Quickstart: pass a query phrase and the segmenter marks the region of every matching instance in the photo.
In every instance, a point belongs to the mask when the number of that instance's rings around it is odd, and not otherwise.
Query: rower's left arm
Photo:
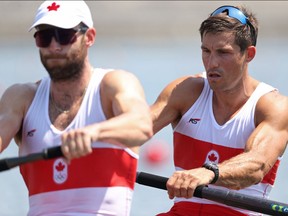
[[[92,153],[92,143],[98,141],[105,142],[129,148],[137,154],[139,150],[139,147],[152,137],[153,132],[152,127],[152,119],[150,115],[149,107],[145,100],[144,91],[138,79],[131,73],[123,71],[113,71],[106,74],[102,80],[100,89],[102,109],[107,119],[106,121],[99,122],[80,128],[66,132],[62,136],[62,152],[69,161],[74,158],[78,158],[86,155]]]
[[[152,119],[150,115],[150,110],[145,98],[144,90],[140,82],[136,76],[129,72],[119,70],[121,71],[113,71],[107,74],[103,79],[101,87],[103,94],[101,94],[102,98],[102,103],[103,109],[108,120],[95,125],[98,132],[96,136],[92,136],[93,141],[103,141],[119,145],[123,145],[130,148],[138,147],[151,138],[153,133],[152,128]]]
[[[222,186],[233,189],[241,189],[260,182],[275,164],[279,157],[283,156],[288,140],[288,98],[276,92],[271,92],[260,99],[256,107],[255,116],[255,123],[256,127],[255,129],[248,139],[244,153],[230,159],[220,164],[219,165],[219,169],[220,175],[216,185]]]

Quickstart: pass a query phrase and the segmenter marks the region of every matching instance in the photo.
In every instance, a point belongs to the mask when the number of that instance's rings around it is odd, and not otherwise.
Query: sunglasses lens
[[[222,13],[226,13],[228,16],[238,20],[239,21],[243,24],[247,24],[247,18],[238,8],[231,6],[223,6],[219,8],[214,11],[211,15],[212,16],[218,15],[218,14]]]
[[[66,45],[74,43],[76,40],[76,33],[77,31],[73,29],[47,29],[45,30],[41,30],[36,32],[34,35],[35,40],[38,47],[42,47],[44,48],[49,46],[53,36],[57,42],[61,45]]]
[[[50,29],[45,30],[38,31],[34,34],[35,42],[36,40],[36,45],[39,47],[48,47],[51,42],[52,38],[54,35],[54,30]]]
[[[57,37],[56,35],[56,40],[58,39],[58,42],[62,45],[66,45],[70,43],[72,44],[73,43],[76,41],[76,31],[73,29],[58,29],[56,30],[58,34],[58,38]]]

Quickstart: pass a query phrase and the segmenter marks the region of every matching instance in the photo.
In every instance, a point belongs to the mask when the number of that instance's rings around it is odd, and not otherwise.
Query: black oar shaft
[[[51,159],[56,158],[64,156],[63,155],[61,148],[61,146],[57,146],[55,147],[44,149],[43,154],[43,158],[46,159]]]
[[[270,215],[281,216],[288,215],[288,205],[280,202],[270,200],[242,194],[238,193],[234,191],[226,190],[222,189],[205,187],[201,186],[196,188],[194,195],[195,197],[208,199],[216,202],[239,208],[257,212]],[[166,190],[166,184],[169,178],[164,177],[143,172],[138,172],[137,175],[136,182],[140,184],[148,186]]]
[[[3,171],[8,170],[15,167],[20,165],[23,164],[31,162],[45,159],[45,160],[59,157],[63,156],[61,149],[61,146],[55,146],[57,147],[48,148],[43,151],[44,152],[30,154],[26,156],[17,157],[2,159],[0,161],[0,172]]]
[[[237,192],[233,191],[229,191],[221,189],[204,187],[203,189],[202,187],[202,197],[216,202],[239,208],[257,212],[272,215],[280,215],[278,216],[288,215],[288,205],[283,203],[278,202],[253,196],[241,194]]]

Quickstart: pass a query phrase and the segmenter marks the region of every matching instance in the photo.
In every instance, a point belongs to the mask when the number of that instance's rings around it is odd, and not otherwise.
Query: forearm
[[[252,185],[260,182],[273,165],[265,162],[263,155],[256,155],[252,153],[247,152],[239,155],[231,159],[219,164],[219,178],[216,185],[238,190]]]
[[[124,145],[128,147],[140,146],[149,139],[150,139],[153,134],[152,129],[152,121],[150,117],[149,113],[145,114],[140,114],[130,112],[132,113],[125,113],[110,119],[102,122],[97,125],[99,132],[97,136],[94,136],[94,141],[102,141],[107,142],[118,145]]]

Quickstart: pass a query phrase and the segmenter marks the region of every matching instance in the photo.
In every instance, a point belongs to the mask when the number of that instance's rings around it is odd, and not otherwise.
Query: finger
[[[175,183],[177,182],[178,176],[174,173],[168,180],[166,184],[167,191],[170,199],[174,199],[175,195]]]
[[[190,184],[188,185],[187,192],[187,198],[192,198],[194,194],[195,190],[197,186],[198,185],[194,183],[196,182],[190,181]]]
[[[76,147],[78,148],[77,150],[79,154],[79,156],[84,156],[90,153],[92,153],[92,148],[91,137],[85,133],[81,131],[81,132],[76,133],[76,139],[75,137],[76,143]]]
[[[69,165],[71,163],[71,159],[68,146],[64,145],[61,145],[61,150],[65,159]]]
[[[84,150],[85,154],[89,154],[92,153],[92,141],[90,137],[89,136],[85,136],[84,139]]]
[[[78,149],[77,144],[75,141],[76,140],[70,140],[67,145],[69,149],[69,155],[70,159],[76,158],[80,157],[78,156],[79,154],[79,149],[78,151],[79,147]]]
[[[188,189],[190,184],[190,180],[187,180],[187,179],[181,182],[183,183],[180,185],[180,189],[179,191],[180,193],[180,197],[188,198]]]
[[[182,185],[184,181],[183,179],[178,177],[174,184],[174,196],[179,197],[181,197],[181,191]]]
[[[186,196],[187,199],[192,198],[195,190],[191,188],[188,188],[187,193],[187,198]]]
[[[70,160],[75,157],[76,151],[77,149],[76,144],[74,140],[74,134],[72,133],[65,133],[67,134],[63,134],[61,138],[62,142],[62,147],[64,156],[69,160]]]
[[[61,137],[61,149],[63,154],[66,159],[69,159],[70,155],[69,146],[67,144],[67,135],[65,134],[64,133]]]
[[[73,141],[75,144],[75,149],[73,149],[73,155],[77,158],[85,155],[84,148],[85,150],[84,145],[84,143],[82,134],[80,133],[75,133],[74,139]]]

